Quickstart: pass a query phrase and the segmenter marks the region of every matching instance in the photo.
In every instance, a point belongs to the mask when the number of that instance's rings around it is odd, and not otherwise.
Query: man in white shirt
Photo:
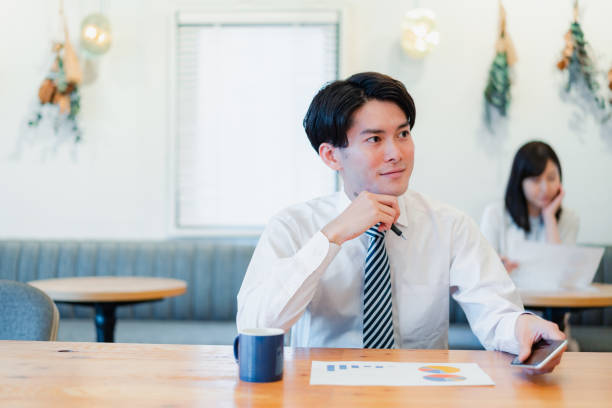
[[[291,331],[291,345],[305,347],[448,348],[449,290],[464,310],[472,329],[485,348],[515,353],[522,362],[529,356],[532,344],[541,339],[564,339],[556,325],[531,314],[525,314],[518,294],[495,252],[482,236],[476,223],[462,212],[407,189],[414,162],[414,145],[410,133],[415,121],[414,102],[401,82],[379,73],[362,73],[327,85],[314,97],[304,121],[304,127],[311,143],[325,164],[339,173],[343,181],[344,191],[289,207],[271,219],[260,239],[238,295],[237,328],[278,327]],[[534,373],[550,372],[560,361],[561,354],[544,367]],[[390,230],[394,225],[405,239]]]

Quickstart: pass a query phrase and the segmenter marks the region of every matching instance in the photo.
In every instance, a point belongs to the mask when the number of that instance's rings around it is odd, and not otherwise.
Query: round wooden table
[[[566,312],[573,310],[591,308],[612,307],[612,284],[595,283],[583,289],[565,289],[548,291],[540,290],[518,290],[525,306],[534,309],[543,310],[545,319],[556,322],[563,331],[563,317]]]
[[[95,322],[98,342],[113,342],[116,319],[116,307],[125,305],[159,300],[169,297],[177,296],[185,293],[187,285],[185,281],[167,278],[108,276],[96,276],[94,277],[78,277],[38,280],[27,282],[31,285],[43,291],[56,302],[90,306],[95,308]]]

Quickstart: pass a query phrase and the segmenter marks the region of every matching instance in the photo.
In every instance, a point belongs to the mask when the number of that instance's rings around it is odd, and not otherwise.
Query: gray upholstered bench
[[[32,280],[59,277],[107,275],[172,277],[185,280],[189,286],[185,295],[156,302],[120,307],[117,311],[116,342],[219,344],[230,344],[235,334],[236,296],[256,243],[256,238],[245,239],[182,240],[147,242],[0,241],[0,277],[25,282]],[[75,341],[95,341],[95,333],[92,308],[58,304],[61,317],[58,340]]]
[[[256,244],[257,238],[176,240],[139,242],[127,241],[88,241],[84,242],[64,241],[0,241],[0,279],[10,279],[25,282],[32,280],[58,277],[104,275],[125,275],[170,277],[187,280],[188,288],[185,295],[156,302],[120,307],[117,314],[116,342],[207,344],[231,344],[235,335],[236,296]],[[612,351],[612,308],[581,312],[573,316],[573,333],[585,351]],[[95,335],[91,308],[60,304],[59,308],[61,317],[58,340],[73,341],[94,341]],[[449,338],[450,348],[475,349],[482,347],[470,330],[462,310],[451,298]],[[606,252],[595,281],[612,283],[612,246]]]

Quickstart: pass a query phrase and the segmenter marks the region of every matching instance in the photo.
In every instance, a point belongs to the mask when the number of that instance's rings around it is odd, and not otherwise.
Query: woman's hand
[[[565,195],[565,191],[562,185],[560,185],[559,191],[555,198],[545,207],[542,210],[542,216],[545,222],[549,221],[554,219],[557,212],[561,205],[561,203]]]
[[[517,262],[510,261],[507,257],[502,256],[501,259],[502,262],[508,273],[509,274],[513,272],[519,265]]]
[[[562,200],[565,195],[565,191],[561,185],[559,191],[557,195],[546,207],[542,209],[542,216],[545,226],[547,241],[549,243],[558,244],[562,243],[559,232],[557,220],[555,216],[557,212],[561,205]]]

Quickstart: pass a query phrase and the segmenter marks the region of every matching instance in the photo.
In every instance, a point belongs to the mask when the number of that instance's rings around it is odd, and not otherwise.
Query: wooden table
[[[125,305],[158,300],[183,294],[186,290],[186,282],[181,280],[165,278],[144,277],[96,276],[94,277],[82,277],[64,278],[30,281],[29,284],[43,291],[56,302],[90,306],[95,308],[95,322],[98,342],[113,342],[116,319],[116,307]]]
[[[536,290],[520,290],[520,295],[525,306],[532,309],[543,310],[545,318],[558,324],[562,331],[564,326],[563,317],[566,312],[576,310],[591,308],[612,307],[612,284],[595,283],[584,289],[560,290],[548,291]]]
[[[284,377],[282,381],[262,384],[240,382],[231,346],[153,345],[131,344],[0,341],[0,406],[116,407],[121,406],[174,407],[194,406],[211,407],[404,407],[408,406],[423,407],[453,406],[458,407],[546,407],[605,406],[612,401],[611,373],[612,353],[565,353],[562,362],[552,374],[530,378],[517,368],[509,367],[511,356],[506,353],[483,351],[410,350],[312,349],[285,349]],[[476,362],[495,382],[496,386],[464,387],[385,387],[309,386],[311,360],[354,360],[451,363]]]

